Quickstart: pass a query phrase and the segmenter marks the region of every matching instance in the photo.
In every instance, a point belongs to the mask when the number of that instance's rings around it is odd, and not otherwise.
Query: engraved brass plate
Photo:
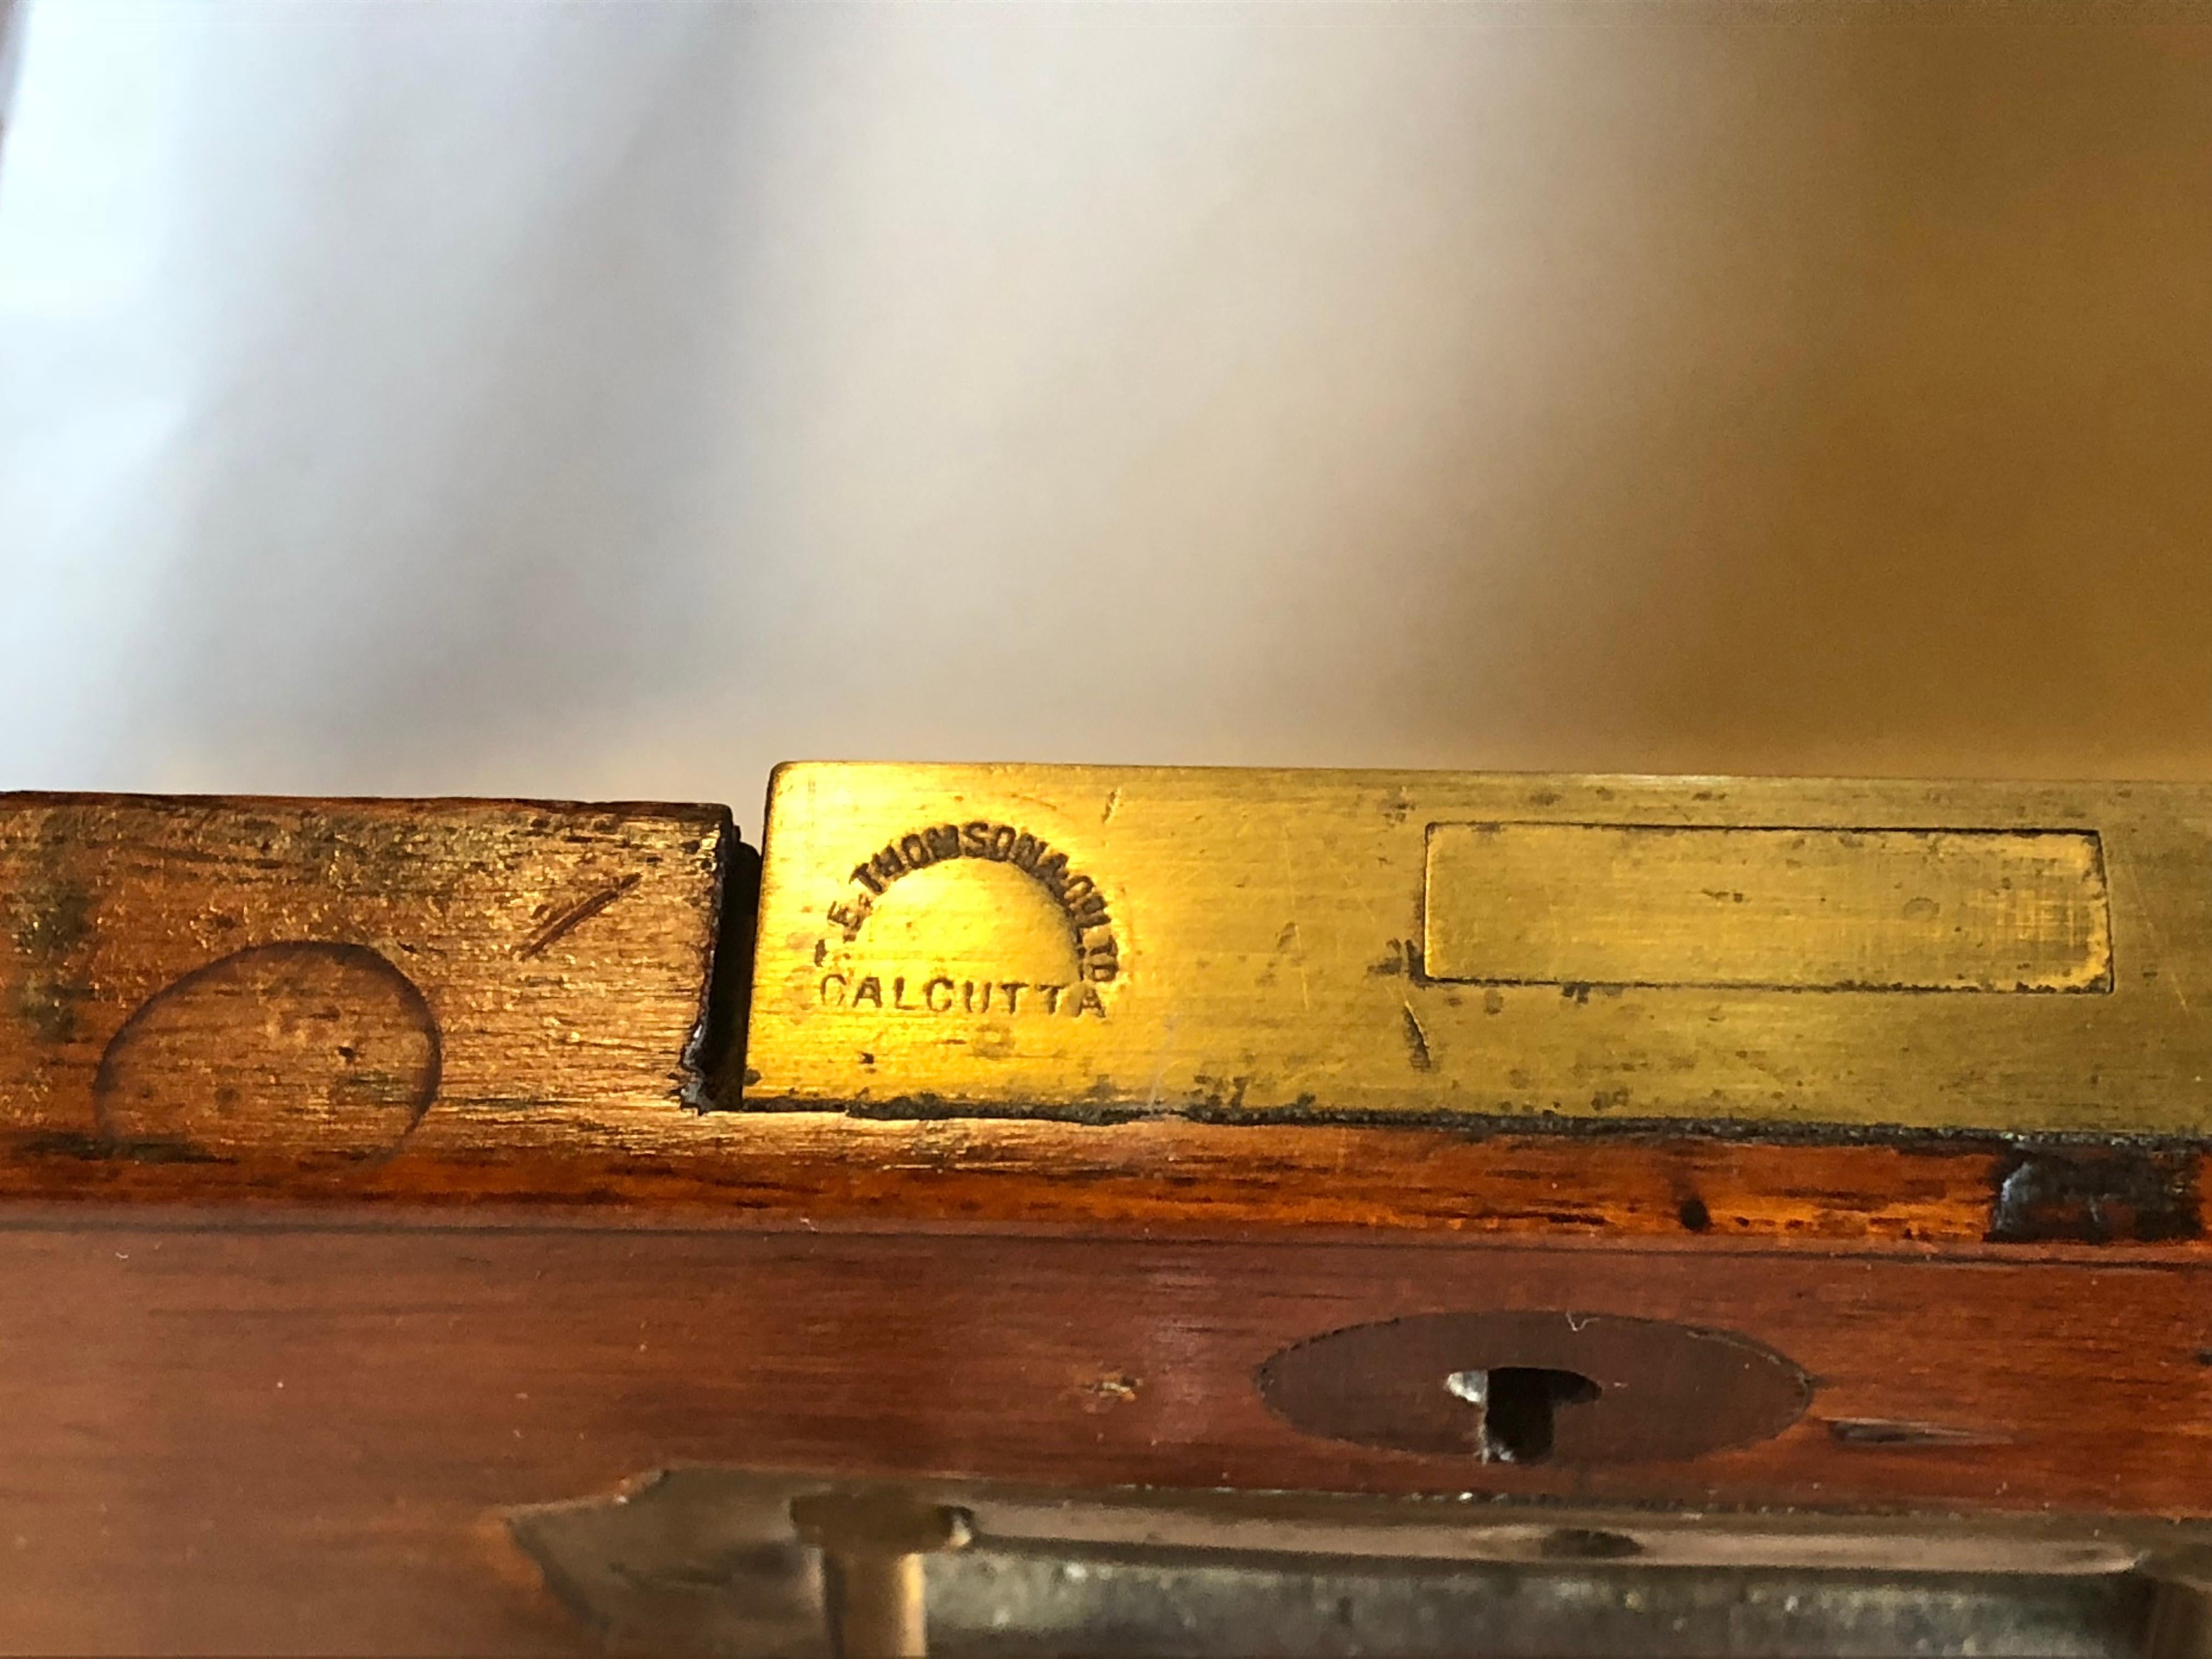
[[[1425,969],[1433,981],[1839,990],[2102,991],[2110,989],[2111,951],[2107,900],[2095,836],[2079,832],[1869,830],[1513,823],[1431,826],[1425,893]]]
[[[2212,788],[2185,787],[816,763],[783,768],[771,792],[744,1104],[915,1115],[1680,1121],[1759,1129],[1829,1127],[2201,1137],[2212,1111]]]

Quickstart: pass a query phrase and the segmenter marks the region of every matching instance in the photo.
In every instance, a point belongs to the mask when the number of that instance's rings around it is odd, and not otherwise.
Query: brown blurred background
[[[1585,769],[2212,776],[2212,12],[2130,6],[1565,4],[866,7],[31,3],[0,174],[1,781],[17,786],[674,795],[754,802],[770,763],[799,754]]]

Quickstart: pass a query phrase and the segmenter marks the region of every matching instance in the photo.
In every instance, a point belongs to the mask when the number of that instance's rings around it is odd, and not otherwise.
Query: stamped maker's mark
[[[822,1006],[920,1013],[1018,1016],[1035,1013],[1105,1017],[1104,1002],[1095,985],[1042,981],[954,979],[948,975],[865,975],[831,970],[822,976],[817,992]]]
[[[818,1002],[825,1007],[1000,1018],[1049,1016],[1105,1018],[1108,1010],[1103,989],[1122,976],[1121,946],[1106,895],[1100,884],[1046,838],[1016,823],[980,819],[924,825],[893,839],[849,870],[847,890],[825,912],[832,931],[816,950]],[[847,961],[844,949],[856,945],[883,900],[908,877],[937,866],[997,866],[1018,872],[1049,900],[1067,956],[1066,969],[1048,970],[1036,963],[1010,972],[1001,962],[894,963],[882,968]]]

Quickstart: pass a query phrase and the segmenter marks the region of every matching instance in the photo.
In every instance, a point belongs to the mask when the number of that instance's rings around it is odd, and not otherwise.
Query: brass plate
[[[771,791],[744,1103],[910,1114],[1565,1119],[1747,1126],[2200,1137],[2212,1109],[2212,789],[2193,787],[809,763],[781,769]]]
[[[1431,826],[1425,889],[1425,969],[1431,980],[1482,982],[1844,990],[2100,991],[2111,989],[2110,912],[2095,835],[2075,832],[1859,830],[1522,823]]]

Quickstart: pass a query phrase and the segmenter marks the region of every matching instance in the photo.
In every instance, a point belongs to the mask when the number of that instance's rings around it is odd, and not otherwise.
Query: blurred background
[[[937,5],[34,0],[19,9],[0,180],[0,774],[5,787],[659,797],[731,800],[750,823],[769,764],[797,756],[2212,778],[2212,31],[2203,11],[2144,5],[1579,3]]]

